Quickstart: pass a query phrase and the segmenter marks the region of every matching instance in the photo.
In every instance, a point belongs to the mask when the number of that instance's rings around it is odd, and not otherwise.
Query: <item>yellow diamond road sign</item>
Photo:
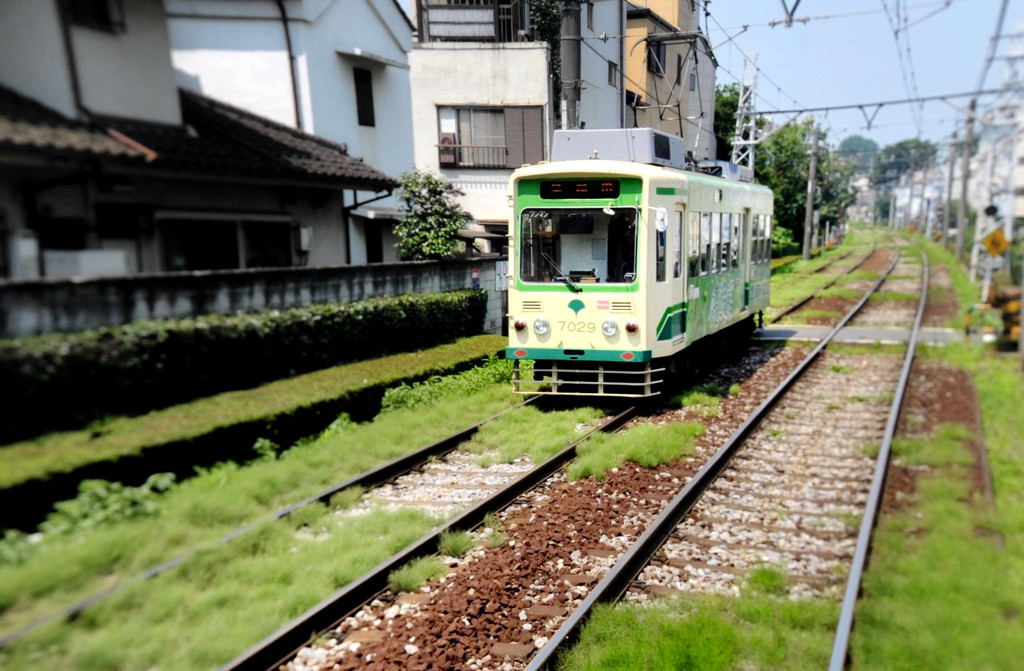
[[[1009,243],[1003,233],[1002,229],[998,228],[983,238],[983,243],[990,255],[995,256],[1000,256],[1009,248]]]

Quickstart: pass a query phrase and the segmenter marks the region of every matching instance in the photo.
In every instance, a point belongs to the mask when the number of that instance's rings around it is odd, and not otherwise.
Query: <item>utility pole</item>
[[[952,189],[955,165],[957,137],[957,132],[954,128],[950,147],[948,175],[945,192],[946,200],[943,210],[943,215],[940,234],[941,234],[940,242],[943,248],[946,248],[950,222],[952,203]]]
[[[957,211],[957,234],[955,248],[955,258],[960,264],[963,254],[964,238],[966,233],[967,223],[967,194],[970,171],[970,154],[973,143],[973,127],[977,102],[975,97],[970,102],[966,121],[967,125],[964,142],[961,154],[961,174],[962,180]]]
[[[811,233],[813,226],[813,220],[814,198],[816,186],[816,177],[818,153],[818,142],[819,136],[817,126],[812,126],[812,147],[810,160],[808,186],[805,209],[805,216],[803,242],[802,259],[806,261],[810,259],[810,251]]]
[[[560,51],[562,84],[561,117],[563,129],[574,129],[579,127],[579,107],[581,83],[581,9],[579,0],[562,0],[561,7]]]

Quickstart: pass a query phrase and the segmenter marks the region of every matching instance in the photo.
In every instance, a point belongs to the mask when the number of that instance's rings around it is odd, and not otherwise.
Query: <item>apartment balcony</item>
[[[507,146],[447,144],[438,144],[439,162],[441,168],[453,168],[510,169]]]
[[[418,29],[420,42],[483,42],[508,43],[532,41],[530,33],[529,0],[418,0]]]

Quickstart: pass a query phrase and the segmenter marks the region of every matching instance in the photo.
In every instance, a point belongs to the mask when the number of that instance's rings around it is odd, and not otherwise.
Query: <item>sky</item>
[[[999,17],[1001,0],[710,0],[708,34],[720,66],[717,73],[718,85],[734,82],[743,75],[745,56],[757,54],[756,110],[788,110],[882,102],[976,91]],[[861,110],[814,112],[816,123],[828,129],[830,145],[854,134],[874,139],[881,147],[917,136],[944,145],[958,124],[962,138],[964,114],[952,105],[965,108],[970,98],[959,98],[946,103],[939,101],[916,105],[886,105],[877,113],[870,129]],[[997,43],[996,55],[985,80],[985,89],[1001,88],[1006,81],[1007,61],[1001,57],[1011,53],[1014,42],[1006,38]],[[1015,43],[1024,50],[1024,1],[1010,0],[1001,34],[1022,33]],[[767,24],[786,18],[784,4],[791,9],[798,2],[793,18],[811,17],[806,23],[795,21],[791,27]],[[999,99],[994,95],[978,99],[982,110]],[[773,116],[777,123],[793,115]],[[873,107],[865,107],[868,118],[876,111]],[[905,26],[895,36],[893,27]]]

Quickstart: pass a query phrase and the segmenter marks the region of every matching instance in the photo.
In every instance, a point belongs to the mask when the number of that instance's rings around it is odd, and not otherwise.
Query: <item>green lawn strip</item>
[[[948,326],[960,329],[964,328],[964,314],[968,307],[978,302],[980,297],[980,291],[970,280],[965,269],[956,261],[954,255],[937,243],[919,238],[914,241],[927,256],[932,266],[944,265],[948,269],[953,291],[958,301],[960,308],[955,319]]]
[[[484,455],[496,452],[496,460],[505,463],[510,463],[525,453],[535,465],[543,462],[576,440],[581,426],[589,426],[605,414],[596,409],[583,407],[570,410],[543,412],[535,407],[527,406],[507,414],[483,427],[462,448],[474,453]]]
[[[1019,409],[1024,405],[1024,389],[1016,358],[1000,360],[984,358],[977,362],[978,374],[976,378],[991,466],[994,474],[997,512],[992,512],[969,494],[971,456],[963,443],[968,431],[947,425],[935,436],[897,444],[897,456],[903,461],[928,466],[929,472],[919,477],[913,507],[881,520],[854,628],[853,653],[857,668],[874,669],[1020,669],[1024,591],[1024,454],[1020,439]],[[1003,535],[1006,549],[1000,549],[991,532]]]
[[[694,454],[695,439],[705,432],[705,426],[697,422],[677,422],[665,425],[642,424],[625,432],[609,434],[598,434],[579,447],[577,460],[569,466],[567,473],[569,480],[573,481],[586,477],[594,477],[601,480],[606,472],[619,467],[628,461],[649,468]]]
[[[997,500],[997,512],[990,511],[970,491],[972,458],[964,442],[967,430],[946,424],[934,437],[899,442],[895,446],[897,459],[928,467],[919,478],[913,507],[882,519],[875,540],[870,569],[866,575],[852,643],[853,658],[858,669],[1011,669],[1020,667],[1024,594],[1024,451],[1020,439],[1019,409],[1024,405],[1024,391],[1017,357],[998,358],[967,353],[964,348],[936,354],[977,369],[976,380]],[[994,532],[1001,534],[1006,546],[1001,549]]]
[[[838,607],[835,602],[826,600],[795,601],[750,591],[739,598],[686,596],[655,601],[653,605],[600,606],[584,628],[580,640],[559,664],[560,671],[603,671],[609,669],[663,669],[703,671],[754,669],[818,670],[827,668]]]
[[[86,465],[138,454],[153,447],[190,441],[224,428],[253,423],[271,424],[299,410],[324,402],[344,398],[363,390],[451,370],[458,365],[492,354],[505,344],[503,337],[487,335],[464,339],[432,349],[340,366],[270,383],[256,388],[223,393],[136,417],[120,417],[107,421],[99,429],[54,433],[32,440],[0,447],[0,456],[5,466],[0,473],[0,489],[35,479],[43,479],[52,474],[67,473]]]
[[[272,522],[232,543],[215,546],[177,568],[150,581],[134,584],[84,612],[77,621],[46,626],[0,653],[0,666],[7,668],[72,668],[84,671],[114,669],[171,671],[216,668],[429,531],[437,521],[411,509],[389,512],[378,509],[365,516],[342,519],[328,513],[315,520],[308,514],[300,528],[291,519]]]
[[[0,632],[12,631],[162,562],[213,542],[238,528],[394,458],[490,416],[520,401],[506,382],[475,391],[470,399],[459,397],[427,407],[393,410],[366,424],[340,423],[313,441],[298,445],[275,458],[266,458],[241,467],[231,462],[205,471],[161,495],[156,511],[150,516],[84,528],[72,534],[50,538],[29,546],[30,554],[20,561],[0,565]]]

